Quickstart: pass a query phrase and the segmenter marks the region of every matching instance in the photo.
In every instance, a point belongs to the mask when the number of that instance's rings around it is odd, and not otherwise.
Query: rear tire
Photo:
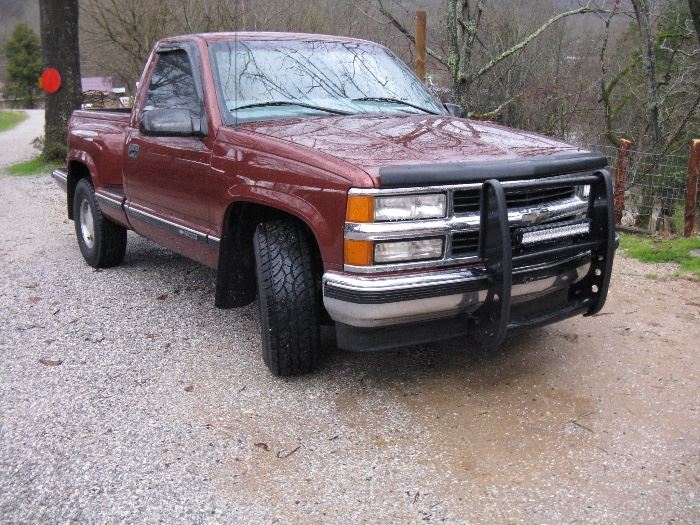
[[[89,179],[83,177],[76,186],[73,204],[75,229],[80,250],[86,262],[91,266],[97,268],[113,267],[121,263],[125,255],[127,240],[127,232],[125,228],[114,223],[102,215],[101,209],[95,198],[94,187]]]
[[[315,283],[309,237],[305,229],[299,224],[290,220],[276,220],[259,224],[254,234],[254,247],[259,301],[263,360],[274,375],[285,376],[307,373],[315,368],[320,354],[320,305]]]

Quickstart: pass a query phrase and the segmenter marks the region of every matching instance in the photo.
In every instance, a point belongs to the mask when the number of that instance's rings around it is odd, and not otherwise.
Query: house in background
[[[83,108],[105,108],[128,107],[131,101],[130,97],[126,97],[126,88],[122,87],[113,87],[113,77],[81,77],[81,85],[84,97]]]
[[[113,81],[112,77],[81,77],[81,84],[83,93],[91,92],[95,91],[105,93],[111,93],[113,88]]]

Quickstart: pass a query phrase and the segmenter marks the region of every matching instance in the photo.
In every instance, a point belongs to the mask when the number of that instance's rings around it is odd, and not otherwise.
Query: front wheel
[[[254,236],[254,246],[260,313],[262,348],[264,362],[275,375],[284,376],[307,373],[314,368],[320,355],[319,300],[316,287],[309,236],[301,225],[291,220],[276,220],[259,224]]]
[[[77,183],[75,191],[73,205],[75,230],[80,250],[86,262],[91,266],[97,268],[103,268],[115,266],[121,263],[124,257],[127,243],[127,233],[126,229],[112,222],[103,216],[100,208],[95,198],[94,188],[90,180],[83,178]]]

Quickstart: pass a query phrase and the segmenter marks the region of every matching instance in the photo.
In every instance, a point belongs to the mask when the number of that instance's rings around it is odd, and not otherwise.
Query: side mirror
[[[444,106],[450,115],[457,117],[461,117],[462,115],[462,111],[463,111],[462,107],[456,104],[449,103],[445,103]]]
[[[141,123],[140,128],[145,135],[158,136],[187,136],[204,137],[207,133],[206,119],[203,117],[195,117],[190,110],[177,108],[165,108],[163,109],[154,109],[144,112]]]

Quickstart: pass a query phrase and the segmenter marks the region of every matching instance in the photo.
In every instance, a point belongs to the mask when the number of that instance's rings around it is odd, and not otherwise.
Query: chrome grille
[[[575,194],[575,188],[572,186],[568,187],[528,190],[505,190],[508,207],[521,207],[542,204],[551,201],[573,197]]]
[[[478,251],[480,220],[480,206],[481,182],[456,185],[382,189],[352,189],[351,193],[357,195],[404,195],[430,193],[443,193],[447,195],[448,208],[445,218],[420,220],[362,223],[346,222],[344,239],[382,241],[442,237],[445,242],[444,256],[437,260],[375,265],[366,267],[345,265],[347,271],[366,273],[384,272],[391,270],[410,270],[459,264],[479,262]],[[509,225],[511,230],[546,223],[552,223],[585,217],[588,209],[588,200],[577,196],[573,185],[534,189],[514,188],[519,181],[504,181],[502,183],[508,206]],[[514,255],[523,253],[523,248],[519,246],[513,248]],[[537,250],[537,246],[528,249]]]
[[[551,201],[569,198],[575,196],[575,189],[572,185],[567,187],[553,188],[546,188],[530,190],[524,190],[506,189],[504,190],[508,207],[522,207],[542,204]],[[474,189],[458,190],[454,192],[453,203],[455,214],[475,213],[479,211],[480,201],[480,188]]]
[[[460,257],[476,255],[478,251],[479,235],[479,231],[468,231],[464,232],[460,232],[452,234],[451,254],[455,257]]]

